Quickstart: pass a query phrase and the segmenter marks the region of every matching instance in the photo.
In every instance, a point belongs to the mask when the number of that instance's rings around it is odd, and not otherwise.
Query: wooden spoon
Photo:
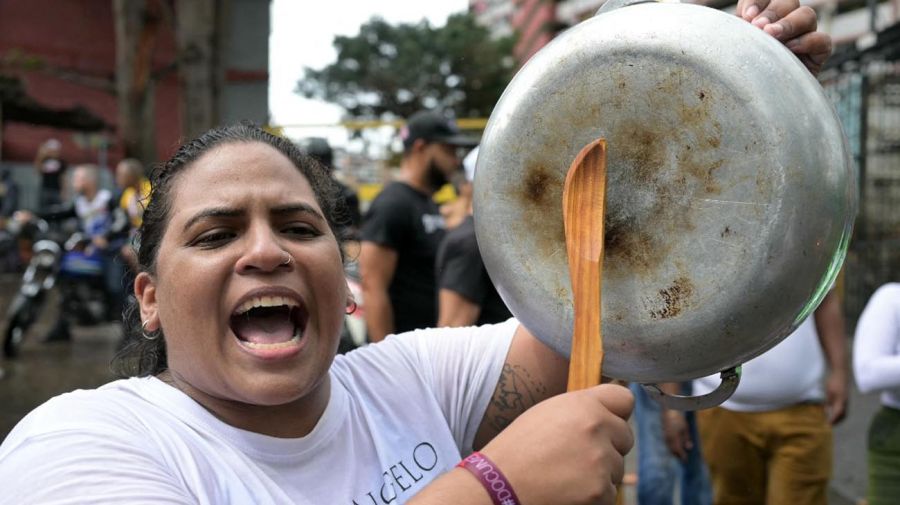
[[[600,384],[601,379],[603,354],[601,328],[601,279],[603,258],[606,175],[606,140],[601,138],[584,147],[571,165],[566,178],[563,195],[563,212],[567,253],[574,299],[575,319],[569,367],[568,391],[584,389]]]

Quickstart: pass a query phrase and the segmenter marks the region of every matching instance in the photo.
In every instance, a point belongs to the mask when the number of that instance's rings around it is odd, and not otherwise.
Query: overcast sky
[[[336,57],[332,42],[335,35],[356,35],[361,25],[373,16],[378,15],[391,23],[416,22],[426,17],[433,26],[443,26],[449,14],[467,10],[468,0],[431,0],[427,1],[395,0],[329,0],[313,2],[298,0],[272,0],[271,7],[270,62],[269,69],[269,103],[272,123],[276,125],[333,124],[340,120],[341,110],[337,107],[326,103],[305,99],[293,92],[297,81],[302,76],[304,67],[320,68],[334,61]],[[345,144],[347,134],[340,128],[291,128],[285,131],[290,137],[325,136],[334,144]]]

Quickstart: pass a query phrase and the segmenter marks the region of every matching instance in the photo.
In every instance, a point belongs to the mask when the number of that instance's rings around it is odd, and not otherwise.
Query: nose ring
[[[289,253],[285,253],[287,257],[280,265],[286,265],[284,266],[290,265],[293,261],[293,257]]]

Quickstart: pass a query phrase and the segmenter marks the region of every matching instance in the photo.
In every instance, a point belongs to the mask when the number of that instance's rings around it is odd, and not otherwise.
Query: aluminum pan
[[[792,331],[821,299],[842,261],[856,206],[855,177],[839,122],[821,87],[797,59],[777,41],[735,17],[710,8],[684,4],[640,4],[598,15],[567,31],[533,57],[513,79],[490,118],[479,153],[474,192],[476,229],[485,264],[503,299],[519,320],[560,353],[568,355],[574,318],[562,220],[562,187],[569,165],[582,147],[600,136],[608,140],[607,237],[603,281],[604,374],[620,379],[642,382],[685,380],[709,374],[745,362],[776,344]]]

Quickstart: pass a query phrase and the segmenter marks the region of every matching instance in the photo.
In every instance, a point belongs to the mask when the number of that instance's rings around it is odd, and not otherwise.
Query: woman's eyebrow
[[[325,220],[324,216],[317,209],[310,205],[305,203],[293,203],[276,206],[271,209],[271,213],[274,215],[279,216],[294,214],[310,214],[319,219]]]
[[[216,207],[203,210],[188,219],[183,228],[185,231],[198,222],[204,219],[211,218],[233,218],[242,216],[246,213],[244,210],[225,207]]]
[[[185,231],[198,222],[204,219],[211,218],[232,218],[241,217],[246,214],[246,210],[226,207],[214,207],[212,208],[204,209],[188,219],[183,228]],[[310,205],[305,203],[292,203],[273,207],[270,212],[274,215],[281,216],[295,214],[309,214],[321,220],[325,220],[324,216],[317,209]]]

